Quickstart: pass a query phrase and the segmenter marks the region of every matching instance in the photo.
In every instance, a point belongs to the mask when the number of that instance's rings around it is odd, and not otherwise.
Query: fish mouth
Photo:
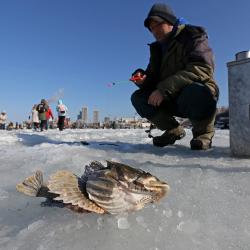
[[[161,200],[169,191],[170,187],[166,182],[156,181],[154,182],[150,182],[149,184],[145,185],[145,188],[151,193],[153,202],[157,202]]]
[[[149,181],[151,182],[147,184],[146,183],[145,188],[150,190],[153,189],[163,189],[167,191],[167,189],[168,191],[170,187],[169,186],[166,182],[156,181]]]

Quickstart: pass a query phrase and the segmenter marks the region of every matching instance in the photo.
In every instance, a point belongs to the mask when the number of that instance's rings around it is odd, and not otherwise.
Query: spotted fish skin
[[[139,169],[135,169],[129,166],[119,163],[108,161],[107,168],[98,170],[94,172],[94,176],[90,175],[88,178],[86,185],[86,189],[90,199],[106,210],[109,214],[117,214],[140,210],[148,203],[154,202],[160,200],[165,195],[169,188],[169,186],[164,182],[159,181],[156,177]]]
[[[158,178],[140,169],[133,168],[127,165],[118,162],[108,161],[106,167],[96,160],[85,167],[85,171],[83,175],[79,177],[67,170],[61,170],[56,172],[50,176],[47,185],[43,181],[43,177],[41,171],[37,171],[33,176],[28,177],[21,183],[17,185],[17,190],[27,195],[48,198],[53,200],[62,202],[68,208],[78,213],[89,212],[94,212],[100,214],[108,213],[111,214],[117,214],[140,210],[148,203],[156,202],[162,199],[168,191],[169,187],[167,183],[159,180]]]

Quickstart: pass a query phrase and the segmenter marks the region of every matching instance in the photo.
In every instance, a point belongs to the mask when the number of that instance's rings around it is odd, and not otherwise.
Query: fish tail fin
[[[28,177],[22,182],[16,185],[16,187],[17,191],[18,191],[25,194],[29,196],[33,196],[34,197],[38,196],[38,194],[43,185],[43,176],[42,172],[38,170],[39,171],[36,171],[34,175]]]

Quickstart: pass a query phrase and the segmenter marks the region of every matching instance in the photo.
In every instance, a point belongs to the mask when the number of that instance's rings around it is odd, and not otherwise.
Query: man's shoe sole
[[[211,143],[210,143],[206,145],[203,144],[202,141],[198,140],[194,140],[196,141],[191,142],[193,141],[190,142],[191,150],[207,150],[211,148]]]

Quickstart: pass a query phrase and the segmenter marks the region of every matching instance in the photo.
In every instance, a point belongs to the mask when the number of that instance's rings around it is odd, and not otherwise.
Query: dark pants
[[[40,123],[40,128],[42,132],[46,127],[47,120],[41,120]]]
[[[0,128],[1,130],[5,130],[5,124],[0,124]]]
[[[213,96],[210,91],[208,87],[203,84],[199,83],[192,83],[194,84],[187,85],[175,99],[169,101],[163,101],[159,107],[155,107],[149,104],[148,103],[148,99],[153,90],[144,90],[140,89],[134,92],[131,97],[131,101],[137,112],[141,117],[151,120],[160,110],[164,110],[167,114],[171,116],[175,116],[184,118],[188,118],[191,120],[197,120],[195,121],[203,120],[211,116],[215,112],[217,100]]]
[[[35,130],[39,128],[39,123],[37,122],[33,122],[33,127]]]
[[[58,119],[58,127],[61,132],[64,128],[64,126],[65,116],[59,116]]]

